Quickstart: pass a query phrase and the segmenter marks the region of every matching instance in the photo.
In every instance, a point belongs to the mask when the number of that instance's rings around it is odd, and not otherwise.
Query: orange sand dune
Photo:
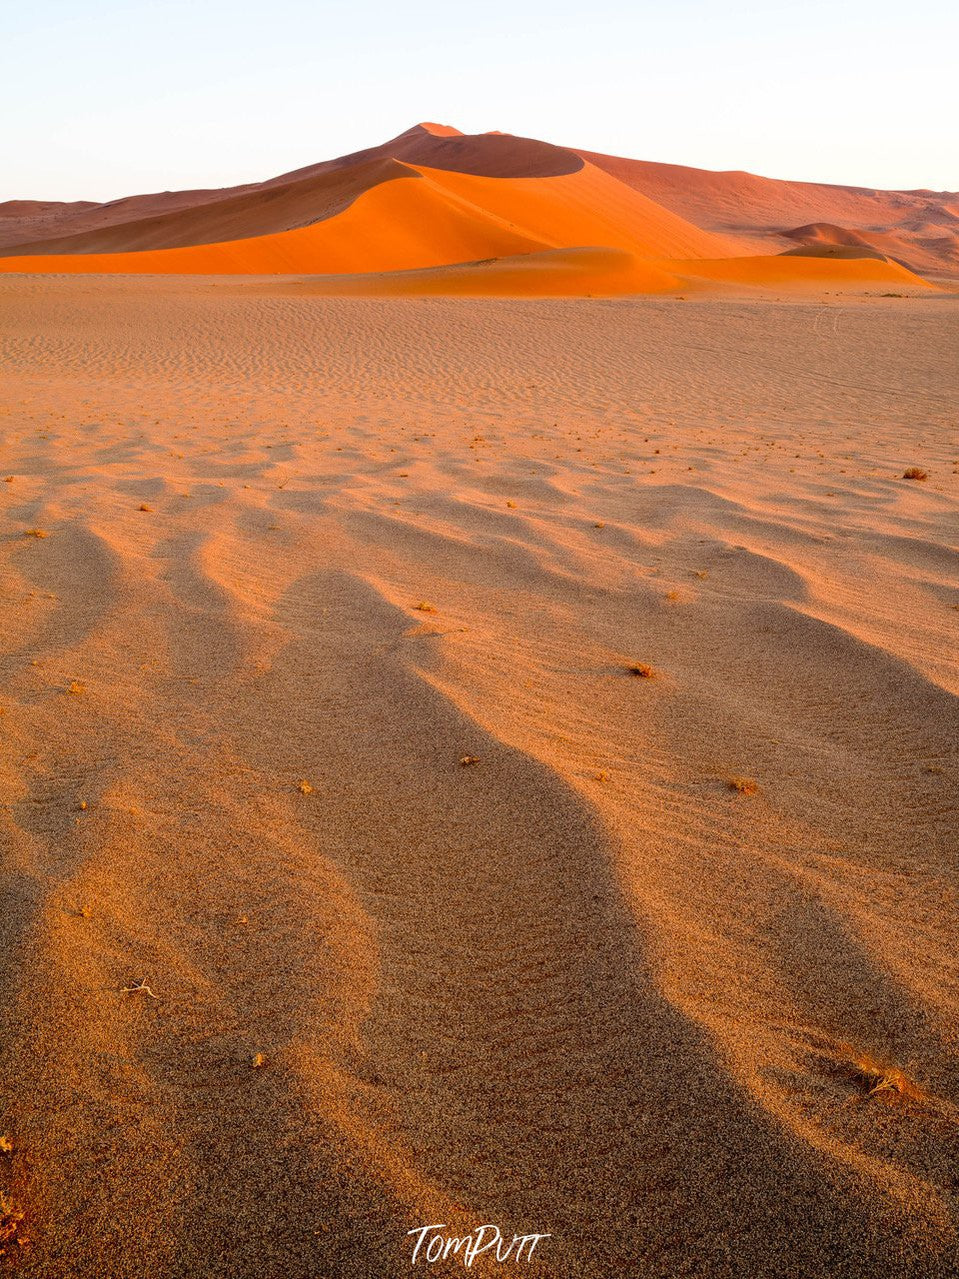
[[[13,252],[22,256],[130,252],[210,244],[272,234],[321,221],[346,209],[358,196],[380,184],[410,175],[408,166],[391,159],[377,159],[290,182],[266,191],[258,189],[113,225],[96,230],[17,247]]]
[[[556,297],[649,294],[674,291],[682,281],[666,269],[618,249],[576,248],[561,249],[409,271],[316,276],[279,285],[274,283],[261,287],[272,294],[279,288],[295,294],[337,296],[421,296],[436,295],[486,297]]]
[[[916,271],[927,270],[933,275],[948,275],[959,267],[959,239],[947,235],[936,242],[928,240],[924,249],[908,232],[854,228],[819,222],[783,231],[782,236],[802,247],[792,252],[799,252],[803,249],[854,248],[891,258]],[[955,268],[949,263],[955,249],[956,253]]]
[[[777,287],[821,289],[826,286],[855,289],[874,284],[888,284],[928,290],[936,287],[897,263],[873,256],[841,257],[811,253],[807,254],[789,252],[774,256],[756,256],[706,261],[668,262],[669,268],[689,279],[759,287]]]
[[[861,287],[872,282],[916,282],[911,270],[959,271],[959,215],[955,197],[924,192],[885,192],[769,180],[742,173],[714,173],[601,156],[501,133],[462,135],[450,125],[419,124],[387,143],[258,183],[219,191],[169,192],[90,206],[18,201],[0,207],[0,241],[7,249],[0,272],[350,275],[406,273],[401,281],[344,282],[344,291],[407,292],[418,282],[427,292],[520,289],[531,295],[566,292],[578,281],[582,290],[615,293],[667,289],[679,277],[750,287]],[[777,256],[796,243],[800,257],[818,259],[818,265],[782,265]],[[852,269],[836,262],[859,254],[896,261]],[[471,263],[507,258],[496,270],[477,271]],[[700,258],[721,265],[691,273],[687,263]],[[458,268],[442,277],[409,275],[444,267]],[[579,250],[602,250],[607,257],[583,258]],[[551,251],[576,251],[570,259],[545,256]],[[525,253],[536,257],[522,266],[511,260]]]
[[[0,246],[19,253],[108,252],[170,247],[213,240],[246,237],[306,225],[330,214],[322,194],[313,210],[302,200],[306,182],[346,175],[388,160],[489,177],[538,177],[577,172],[585,162],[574,152],[539,141],[502,134],[466,136],[449,126],[422,123],[383,144],[256,183],[226,189],[160,193],[130,197],[101,204],[80,203],[73,205],[18,201],[0,206]],[[198,224],[204,234],[190,240],[189,234],[200,210],[216,205]],[[211,236],[205,232],[222,217],[232,222],[228,230]],[[264,219],[277,212],[278,199],[287,222],[265,226]],[[239,215],[245,212],[249,219],[244,223]]]
[[[494,215],[549,247],[608,246],[651,257],[708,257],[735,250],[735,241],[703,231],[615,179],[589,163],[575,174],[507,182],[451,172],[429,174],[443,190],[488,214]]]
[[[782,240],[804,224],[829,223],[841,231],[856,227],[855,234],[884,253],[904,259],[916,270],[945,274],[959,272],[959,197],[956,193],[924,191],[887,191],[846,186],[776,180],[738,171],[721,172],[608,156],[583,150],[579,153],[588,161],[700,227],[740,238],[740,252],[770,253],[782,247]]]
[[[276,234],[203,245],[135,253],[29,256],[0,259],[0,271],[23,272],[209,274],[335,273],[393,271],[531,251],[544,247],[541,242],[447,196],[440,187],[409,169],[403,179],[375,186],[340,215],[311,226]]]
[[[677,292],[720,292],[775,288],[793,292],[818,291],[827,286],[838,291],[855,292],[881,285],[925,289],[933,287],[896,264],[874,257],[846,257],[841,249],[839,257],[822,258],[817,254],[711,260],[665,260],[655,263],[617,249],[580,248],[555,250],[411,271],[314,276],[281,285],[263,285],[258,291],[275,292],[277,288],[296,294],[326,296],[488,296],[523,297],[618,296]]]
[[[0,259],[0,272],[162,273],[193,274],[346,273],[408,270],[553,248],[603,246],[649,257],[718,255],[727,247],[722,239],[698,230],[590,165],[576,173],[554,177],[502,180],[396,164],[404,179],[378,183],[339,214],[311,226],[277,234],[178,248],[132,253],[24,256]]]
[[[852,229],[828,223],[819,222],[783,231],[783,236],[803,246],[823,246],[872,247],[863,234]]]

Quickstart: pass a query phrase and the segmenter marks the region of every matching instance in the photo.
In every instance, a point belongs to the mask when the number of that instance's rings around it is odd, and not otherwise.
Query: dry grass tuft
[[[13,1153],[14,1149],[13,1141],[5,1134],[0,1136],[0,1154],[9,1156]]]
[[[468,755],[462,755],[459,759],[460,766],[465,767],[471,766],[476,764],[480,761],[478,756]]]
[[[252,1056],[251,1063],[251,1067],[254,1069],[259,1069],[265,1066],[266,1062],[265,1055],[261,1052],[257,1052]]]
[[[865,1054],[851,1053],[846,1067],[854,1083],[869,1096],[893,1095],[917,1101],[924,1099],[924,1094],[917,1084],[913,1081],[900,1068],[883,1064]]]
[[[158,998],[150,986],[146,983],[145,979],[137,979],[130,985],[121,988],[121,993],[143,994],[148,997],[155,1000]]]
[[[414,607],[418,611],[432,613],[437,612],[436,606],[429,602],[421,599]]]
[[[727,785],[729,789],[739,794],[746,795],[754,795],[758,792],[759,788],[758,784],[755,779],[742,776],[732,776],[727,781]]]
[[[85,691],[85,686],[80,681],[72,680],[67,688],[67,692],[73,695],[82,695]]]
[[[651,665],[644,663],[635,663],[627,666],[627,672],[631,675],[639,678],[648,679],[656,678],[657,672]]]
[[[299,781],[297,788],[300,793],[304,795],[309,795],[313,793],[314,788],[309,781],[304,779]]]
[[[924,481],[928,479],[928,473],[920,467],[909,467],[903,473],[902,478],[910,480],[920,481]]]
[[[145,503],[141,503],[138,508],[139,511],[144,512],[152,512],[153,508],[149,505]]]
[[[24,530],[24,536],[37,538],[38,539],[42,539],[48,537],[49,535],[47,531],[39,528]]]

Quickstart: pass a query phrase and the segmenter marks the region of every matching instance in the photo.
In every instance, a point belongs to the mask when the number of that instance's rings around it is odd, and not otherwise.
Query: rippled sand
[[[2,887],[0,1016],[4,1213],[26,1213],[7,1252],[32,1276],[357,1276],[384,1279],[410,1272],[408,1230],[428,1221],[551,1233],[533,1264],[474,1271],[579,1277],[950,1276],[957,1266],[957,925],[959,316],[954,299],[508,301],[329,299],[225,281],[21,277],[0,281]]]

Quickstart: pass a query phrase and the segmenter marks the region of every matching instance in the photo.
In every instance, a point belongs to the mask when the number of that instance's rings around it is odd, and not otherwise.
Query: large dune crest
[[[604,156],[495,132],[467,136],[449,125],[426,122],[383,144],[244,187],[136,196],[101,204],[16,201],[0,206],[0,272],[144,274],[306,275],[328,277],[322,291],[402,293],[417,289],[456,292],[513,289],[531,295],[660,291],[686,281],[689,287],[864,287],[876,284],[928,287],[918,273],[959,271],[959,196],[877,191],[778,182],[745,174],[721,174]],[[817,260],[815,266],[784,265],[783,254]],[[688,264],[699,260],[726,264],[695,272]],[[476,271],[470,264],[502,261],[502,269]],[[868,257],[868,268],[848,263]]]

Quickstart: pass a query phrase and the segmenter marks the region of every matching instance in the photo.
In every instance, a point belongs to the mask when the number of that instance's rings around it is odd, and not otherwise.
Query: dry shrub
[[[867,1054],[851,1052],[846,1064],[848,1073],[856,1085],[869,1096],[886,1095],[897,1096],[913,1100],[922,1100],[924,1095],[919,1086],[906,1075],[900,1068],[881,1063]]]
[[[728,779],[727,784],[730,790],[743,795],[754,795],[758,792],[759,788],[758,784],[755,779],[741,776],[733,776]]]

